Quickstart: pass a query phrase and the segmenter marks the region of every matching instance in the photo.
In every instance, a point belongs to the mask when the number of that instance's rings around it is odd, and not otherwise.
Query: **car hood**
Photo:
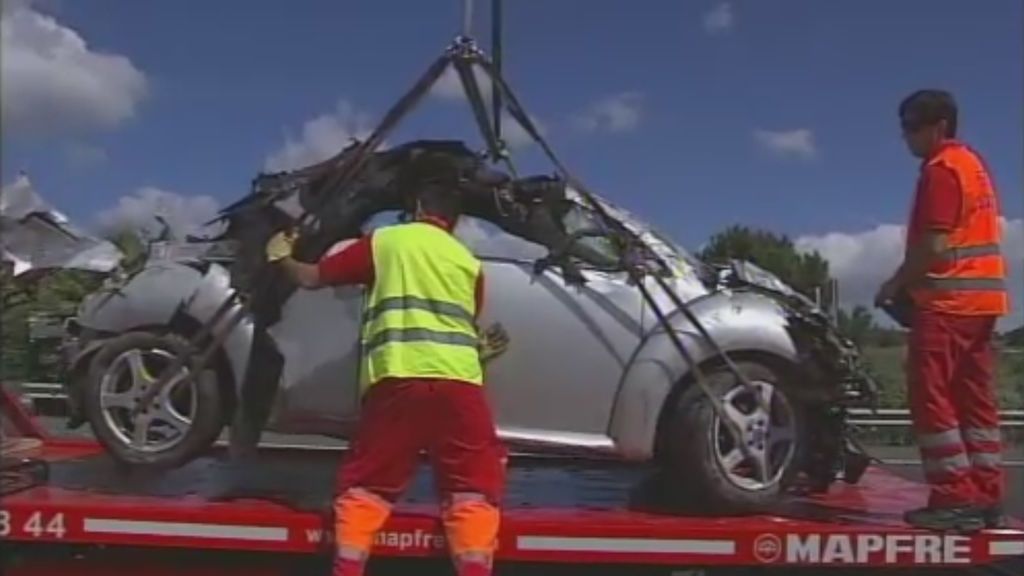
[[[20,276],[31,271],[42,271],[52,269],[76,269],[107,273],[116,269],[123,256],[122,252],[111,242],[85,234],[71,224],[66,216],[57,211],[36,192],[27,176],[21,175],[18,179],[0,190],[0,252],[4,261],[12,263],[14,276]]]
[[[752,286],[798,300],[810,307],[817,307],[814,302],[785,282],[775,274],[761,267],[750,261],[734,259],[730,261],[729,270],[734,280],[740,283]]]

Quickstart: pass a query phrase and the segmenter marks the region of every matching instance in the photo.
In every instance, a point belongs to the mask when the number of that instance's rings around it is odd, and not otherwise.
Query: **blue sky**
[[[692,249],[725,225],[740,223],[785,232],[826,253],[855,298],[863,299],[885,272],[908,208],[917,166],[900,141],[895,113],[899,99],[918,87],[944,87],[955,93],[961,107],[962,136],[987,156],[1018,244],[1024,208],[1024,51],[1020,0],[808,0],[664,1],[561,0],[557,2],[505,2],[505,69],[507,78],[570,167],[598,191],[644,217]],[[138,215],[155,198],[174,199],[181,210],[205,213],[244,194],[258,170],[321,156],[335,143],[367,129],[446,45],[462,22],[459,0],[344,2],[333,0],[204,2],[107,0],[5,1],[3,182],[25,169],[38,190],[71,217],[89,224]],[[442,87],[392,139],[463,136],[478,145],[466,106]],[[487,48],[487,3],[477,0],[477,35]],[[534,152],[519,151],[528,167],[549,171]],[[1022,248],[1012,247],[1015,273],[1019,273]]]

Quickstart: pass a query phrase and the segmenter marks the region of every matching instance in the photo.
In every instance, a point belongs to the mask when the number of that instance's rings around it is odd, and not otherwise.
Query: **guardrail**
[[[66,399],[66,395],[63,390],[63,386],[59,383],[37,382],[22,382],[17,384],[23,396],[33,401],[40,400],[60,400],[62,401]]]
[[[862,427],[909,427],[912,423],[908,409],[894,409],[888,408],[875,411],[867,409],[850,409],[850,423]],[[1024,429],[1024,410],[1004,410],[999,412],[1001,427],[1015,429]]]
[[[24,406],[33,413],[42,416],[62,416],[67,413],[66,396],[62,385],[58,383],[42,382],[14,382],[12,387],[19,392],[19,397]]]

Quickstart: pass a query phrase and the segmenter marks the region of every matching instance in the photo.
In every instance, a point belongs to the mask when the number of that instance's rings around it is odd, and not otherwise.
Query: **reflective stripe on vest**
[[[372,242],[375,279],[367,298],[364,314],[362,337],[363,355],[360,378],[363,390],[385,378],[436,377],[482,384],[482,370],[479,359],[478,338],[474,321],[476,310],[476,284],[481,268],[480,262],[460,243],[446,231],[428,223],[412,223],[382,228],[374,232]]]
[[[921,283],[911,291],[916,304],[923,309],[962,315],[1002,315],[1008,313],[1009,305],[1005,279],[1005,262],[999,245],[1001,233],[996,194],[986,169],[979,157],[963,144],[949,143],[927,164],[943,166],[953,172],[962,190],[963,208],[956,227],[948,234],[946,250]]]

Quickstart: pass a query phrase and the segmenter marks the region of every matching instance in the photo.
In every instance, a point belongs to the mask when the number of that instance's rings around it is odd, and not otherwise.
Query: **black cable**
[[[502,44],[503,22],[502,24],[503,11],[502,0],[492,0],[492,53],[493,65],[498,75],[501,75],[502,63],[502,55],[503,49]],[[501,111],[502,105],[501,92],[494,88],[492,83],[491,97],[492,95],[492,109],[494,132],[496,138],[501,144],[502,140]],[[502,143],[502,148],[504,151],[504,146]]]
[[[479,129],[483,135],[491,158],[496,161],[503,157],[503,152],[487,117],[487,113],[484,107],[482,95],[473,70],[473,60],[471,55],[459,55],[453,59],[452,63],[457,71]]]

